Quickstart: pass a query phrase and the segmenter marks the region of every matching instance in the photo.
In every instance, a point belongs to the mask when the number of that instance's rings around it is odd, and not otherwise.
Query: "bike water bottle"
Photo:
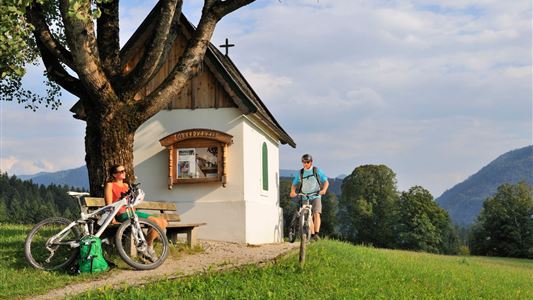
[[[102,214],[100,218],[97,222],[98,225],[101,226],[102,226],[105,221],[109,215],[110,213],[111,212],[107,211],[106,212]]]

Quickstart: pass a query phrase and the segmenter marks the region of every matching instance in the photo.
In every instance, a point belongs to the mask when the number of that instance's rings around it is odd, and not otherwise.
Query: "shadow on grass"
[[[24,241],[13,241],[11,242],[5,242],[1,243],[2,248],[0,250],[0,265],[6,268],[17,269],[21,269],[31,267],[26,260],[24,254]]]
[[[26,228],[18,227],[3,227],[2,226],[1,231],[4,236],[27,236],[27,234],[31,231],[31,227]]]

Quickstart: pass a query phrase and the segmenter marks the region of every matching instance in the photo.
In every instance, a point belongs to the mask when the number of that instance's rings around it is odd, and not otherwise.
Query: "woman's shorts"
[[[128,215],[127,213],[123,213],[121,214],[116,216],[115,219],[119,222],[123,222],[129,219]],[[140,218],[144,218],[146,219],[151,216],[150,214],[138,211],[135,211],[135,214]]]

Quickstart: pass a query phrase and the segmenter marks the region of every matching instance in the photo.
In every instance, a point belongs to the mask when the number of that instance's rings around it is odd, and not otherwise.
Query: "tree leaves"
[[[533,207],[532,188],[524,182],[515,185],[509,184],[504,184],[499,187],[497,193],[492,197],[487,198],[483,205],[483,208],[473,228],[470,241],[473,254],[496,256],[503,256],[533,258]]]

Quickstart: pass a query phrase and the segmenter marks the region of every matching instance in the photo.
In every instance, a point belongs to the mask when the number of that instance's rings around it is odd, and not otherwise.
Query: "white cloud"
[[[230,56],[286,131],[295,139],[299,149],[281,148],[281,168],[298,168],[299,157],[304,151],[313,153],[330,176],[351,172],[355,166],[365,163],[386,163],[398,174],[400,188],[406,189],[415,184],[423,185],[437,197],[445,189],[470,175],[503,152],[532,143],[531,1],[467,0],[360,1],[346,0],[324,1],[294,0],[290,1],[258,1],[226,17],[218,24],[212,42],[219,46],[226,37],[237,46],[230,49]],[[20,117],[26,122],[17,122],[14,116],[3,114],[4,129],[3,164],[13,166],[15,161],[46,161],[54,165],[50,168],[76,167],[83,163],[83,139],[60,133],[65,127],[82,126],[81,122],[61,117],[45,117],[47,114]],[[129,1],[123,15],[121,33],[125,36],[133,32],[155,2]],[[189,19],[198,20],[200,0],[185,3]],[[44,136],[31,142],[39,150],[26,151],[28,142],[24,137]],[[79,145],[68,154],[57,150],[65,145]],[[7,136],[7,129],[17,129],[18,135]],[[55,158],[51,159],[46,152],[55,153]],[[83,137],[83,128],[75,130]],[[70,125],[59,125],[67,119]],[[43,137],[50,137],[48,144]]]
[[[254,83],[253,87],[257,94],[258,93],[261,98],[270,99],[279,96],[281,91],[288,88],[292,85],[292,79],[289,77],[273,74],[267,73],[261,70],[254,70],[249,67],[245,67],[242,72],[247,81]]]

